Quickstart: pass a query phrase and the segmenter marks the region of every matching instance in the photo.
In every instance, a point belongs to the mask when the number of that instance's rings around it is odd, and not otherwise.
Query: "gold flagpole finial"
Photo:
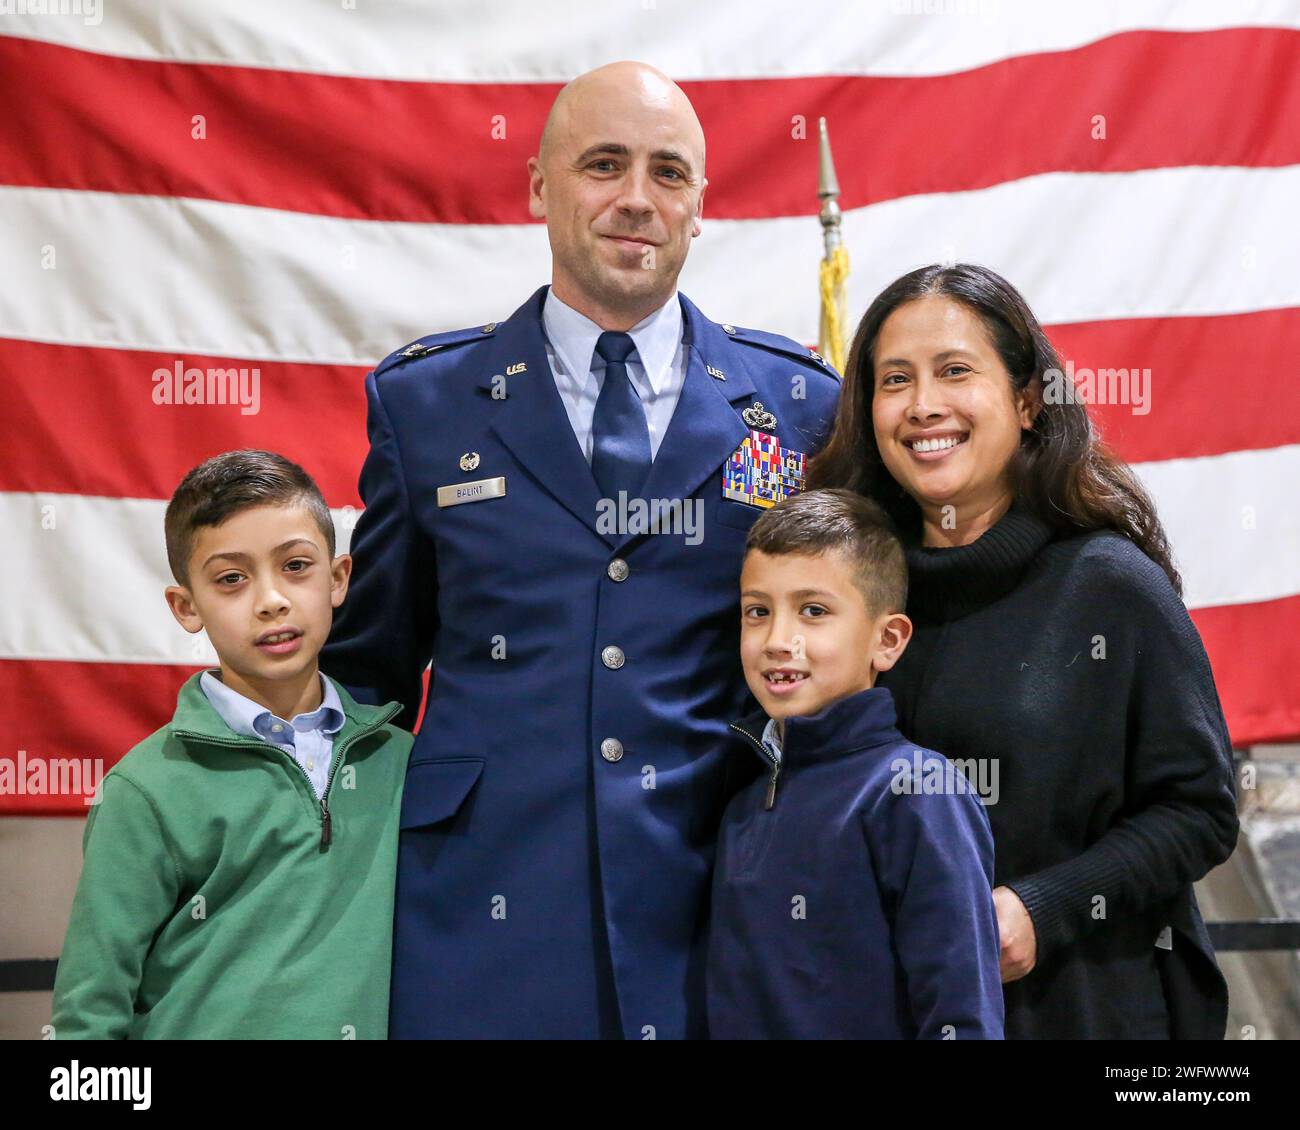
[[[840,228],[842,215],[838,202],[840,190],[834,166],[825,117],[819,117],[819,180],[818,195],[821,201],[820,219],[824,230],[828,252],[840,243]]]
[[[845,359],[844,330],[846,319],[846,300],[845,285],[849,272],[848,255],[842,240],[842,213],[838,203],[840,191],[832,157],[826,119],[819,117],[819,180],[818,195],[821,202],[819,216],[823,231],[824,254],[819,271],[821,307],[819,341],[819,350],[837,371],[843,372]]]

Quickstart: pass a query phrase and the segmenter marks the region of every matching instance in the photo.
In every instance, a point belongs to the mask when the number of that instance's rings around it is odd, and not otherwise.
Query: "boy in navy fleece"
[[[1004,1035],[998,930],[992,899],[993,846],[987,814],[966,777],[940,754],[914,747],[897,731],[891,692],[874,686],[876,673],[892,667],[910,639],[911,623],[904,614],[907,569],[901,546],[881,508],[850,491],[828,490],[799,494],[761,516],[750,530],[741,581],[741,655],[747,682],[763,709],[731,726],[764,771],[729,802],[719,831],[708,960],[708,1018],[712,1038],[1000,1039]]]

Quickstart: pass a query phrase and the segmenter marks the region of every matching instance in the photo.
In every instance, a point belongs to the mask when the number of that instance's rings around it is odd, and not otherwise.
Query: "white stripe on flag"
[[[167,607],[163,589],[175,583],[168,568],[163,535],[166,501],[42,493],[0,492],[0,524],[12,522],[15,534],[12,551],[0,556],[0,591],[21,596],[4,602],[0,629],[0,659],[30,659],[125,663],[215,664],[216,658],[205,632],[191,637],[174,619]],[[333,509],[338,553],[347,553],[357,510]]]
[[[1300,594],[1300,510],[1294,497],[1300,480],[1300,445],[1291,445],[1272,449],[1239,451],[1213,456],[1133,464],[1133,468],[1152,495],[1174,551],[1176,563],[1183,577],[1185,602],[1192,608],[1257,602]]]
[[[65,0],[69,9],[103,13],[100,21],[69,15],[7,15],[0,31],[110,55],[261,67],[382,78],[453,82],[563,82],[588,69],[622,58],[646,60],[679,80],[850,74],[915,77],[965,70],[1017,55],[1073,49],[1112,35],[1135,30],[1203,31],[1234,27],[1299,27],[1300,10],[1289,0],[1168,0],[1138,4],[1116,0],[1046,4],[1039,0],[880,0],[853,4],[840,0],[752,0],[744,4],[670,0],[626,0],[596,5],[587,0],[459,0],[431,5],[427,0],[359,0],[354,5],[316,0],[224,0],[223,4],[186,4],[160,0]]]
[[[13,532],[11,552],[0,556],[0,591],[23,594],[23,600],[6,602],[0,629],[0,658],[191,664],[215,661],[205,641],[199,650],[166,608],[162,590],[172,582],[166,563],[163,541],[164,501],[0,491],[0,527]],[[1134,466],[1152,492],[1184,576],[1187,605],[1193,608],[1256,602],[1300,594],[1300,579],[1293,564],[1300,558],[1300,509],[1294,505],[1294,484],[1300,481],[1300,445]],[[351,515],[335,510],[340,552],[347,552]],[[1244,521],[1247,507],[1253,507],[1253,528]]]
[[[549,276],[549,251],[543,225],[448,225],[357,221],[200,200],[23,187],[0,187],[0,261],[7,282],[0,294],[0,337],[256,359],[370,364],[416,336],[502,318]],[[1047,174],[971,192],[903,198],[848,212],[844,236],[855,257],[848,304],[852,323],[879,289],[902,272],[932,260],[963,259],[991,265],[1021,289],[1042,321],[1048,324],[1135,317],[1227,314],[1300,305],[1300,227],[1293,214],[1300,191],[1300,166],[1267,169],[1190,167],[1117,174]],[[707,222],[682,275],[681,288],[710,316],[810,340],[816,338],[819,226],[812,217]],[[1174,208],[1176,201],[1196,201],[1194,209]]]

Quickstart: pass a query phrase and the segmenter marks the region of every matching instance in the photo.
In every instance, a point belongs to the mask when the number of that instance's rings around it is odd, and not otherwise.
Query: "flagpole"
[[[821,202],[819,216],[823,231],[824,255],[819,268],[820,310],[819,350],[838,372],[843,372],[845,360],[846,291],[845,284],[849,274],[848,254],[842,242],[842,213],[838,203],[840,191],[834,167],[825,117],[819,117],[819,180],[818,195]]]

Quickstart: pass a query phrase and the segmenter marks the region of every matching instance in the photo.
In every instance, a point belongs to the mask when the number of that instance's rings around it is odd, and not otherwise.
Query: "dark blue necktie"
[[[606,361],[603,381],[594,411],[592,470],[603,496],[617,499],[619,490],[626,491],[629,497],[636,495],[644,483],[652,463],[648,429],[644,408],[629,377],[626,360],[636,347],[629,334],[621,332],[603,332],[596,343],[596,354]]]

